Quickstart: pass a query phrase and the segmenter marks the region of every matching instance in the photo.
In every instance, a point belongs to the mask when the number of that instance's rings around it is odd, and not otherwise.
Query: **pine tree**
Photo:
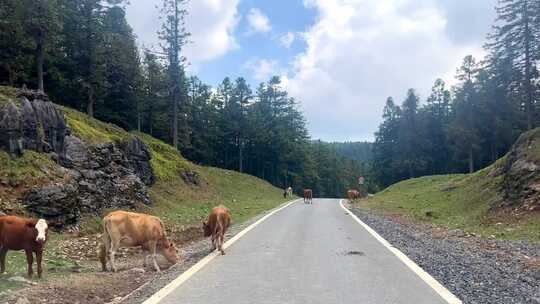
[[[47,49],[48,46],[52,45],[61,26],[59,18],[58,8],[58,4],[56,0],[23,0],[24,13],[23,17],[25,30],[27,34],[33,38],[35,46],[35,57],[37,76],[38,90],[44,92],[43,69],[44,61]]]
[[[180,55],[182,48],[187,42],[189,35],[185,28],[184,20],[187,12],[183,7],[187,0],[164,0],[161,11],[163,22],[162,29],[159,33],[160,38],[163,42],[162,48],[167,55],[171,97],[171,129],[172,145],[178,149],[179,134],[178,129],[179,124],[178,119],[180,98],[182,97],[182,89],[181,84],[183,81],[182,77],[185,58]]]
[[[538,21],[540,14],[540,0],[500,0],[497,9],[498,16],[497,20],[499,23],[494,26],[494,31],[489,37],[490,41],[486,46],[492,53],[492,57],[499,58],[503,60],[508,59],[512,64],[513,70],[517,71],[520,77],[507,89],[518,88],[521,93],[524,106],[527,118],[527,127],[530,131],[536,124],[535,119],[536,94],[538,93],[535,88],[533,83],[538,76],[536,61],[540,59],[540,22]]]

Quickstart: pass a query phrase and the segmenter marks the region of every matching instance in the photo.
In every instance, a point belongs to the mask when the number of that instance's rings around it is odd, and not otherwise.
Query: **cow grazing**
[[[178,253],[173,243],[168,240],[164,226],[161,220],[157,217],[149,215],[123,211],[113,211],[103,218],[103,240],[98,254],[101,262],[103,271],[107,271],[107,261],[109,261],[112,271],[116,273],[117,269],[115,263],[115,254],[118,249],[122,247],[131,247],[142,246],[145,266],[149,255],[151,256],[155,270],[159,272],[160,268],[156,260],[156,254],[159,253],[165,257],[170,263],[176,264],[179,260]]]
[[[356,200],[357,199],[361,197],[360,192],[358,190],[352,189],[350,190],[348,190],[347,194],[348,198],[351,202]]]
[[[313,194],[311,189],[304,189],[304,203],[311,204],[312,204]]]
[[[225,253],[222,247],[224,242],[224,235],[231,223],[231,218],[229,210],[223,206],[219,206],[214,208],[213,208],[207,219],[203,224],[203,229],[204,237],[208,237],[211,236],[212,242],[212,252],[217,248],[223,256]]]
[[[28,276],[32,278],[33,272],[33,252],[36,256],[36,260],[38,276],[40,279],[42,276],[42,257],[44,248],[48,235],[48,227],[47,222],[43,219],[31,219],[14,216],[0,216],[0,273],[5,273],[5,267],[6,257],[8,250],[24,250],[25,252],[28,265]]]

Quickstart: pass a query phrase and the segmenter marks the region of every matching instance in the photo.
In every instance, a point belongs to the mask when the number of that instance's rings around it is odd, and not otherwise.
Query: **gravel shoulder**
[[[482,238],[456,230],[449,230],[439,227],[414,223],[406,218],[392,215],[386,215],[354,205],[349,207],[351,211],[383,237],[409,257],[441,283],[465,303],[505,303],[540,304],[540,244],[533,244],[525,242],[508,241]]]

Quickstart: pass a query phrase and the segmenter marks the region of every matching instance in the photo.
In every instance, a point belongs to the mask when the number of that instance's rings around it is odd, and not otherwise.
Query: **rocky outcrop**
[[[89,213],[97,214],[106,209],[130,208],[140,204],[150,204],[146,186],[153,184],[155,180],[151,165],[151,151],[139,138],[133,137],[121,143],[110,142],[96,145],[89,145],[81,139],[71,134],[61,111],[42,94],[25,91],[20,97],[20,103],[10,102],[0,108],[0,149],[7,151],[14,157],[18,157],[27,149],[49,154],[58,164],[59,170],[64,175],[61,182],[29,189],[23,194],[22,203],[29,212],[48,219],[53,225],[60,226],[75,224],[82,214]],[[30,102],[27,97],[36,97]]]
[[[62,156],[64,145],[64,138],[70,133],[64,117],[59,110],[55,107],[53,103],[43,98],[30,100],[26,97],[38,97],[44,95],[34,95],[26,93],[20,97],[18,104],[12,101],[5,104],[0,110],[0,149],[7,151],[13,156],[20,156],[25,149],[48,153],[53,152]]]
[[[506,157],[501,170],[504,175],[501,192],[503,198],[502,207],[511,207],[521,211],[540,211],[540,128],[523,134],[514,145]]]

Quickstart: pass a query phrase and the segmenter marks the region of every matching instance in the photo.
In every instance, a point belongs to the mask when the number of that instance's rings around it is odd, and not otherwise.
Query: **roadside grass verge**
[[[393,185],[371,197],[357,202],[358,206],[381,211],[388,214],[404,215],[418,222],[429,223],[453,229],[457,229],[487,237],[492,236],[502,239],[521,240],[540,242],[540,214],[531,214],[517,217],[506,212],[490,210],[491,203],[499,199],[497,190],[502,180],[502,176],[494,177],[487,176],[492,166],[472,174],[465,174],[429,176],[407,180]]]
[[[49,233],[49,240],[46,244],[42,262],[43,268],[43,277],[40,279],[37,278],[37,267],[34,254],[34,260],[33,267],[34,275],[31,280],[33,282],[38,283],[54,279],[59,279],[67,277],[73,274],[71,270],[75,264],[73,262],[59,256],[58,252],[55,249],[59,243],[63,240],[63,236],[57,233]],[[0,300],[8,291],[18,289],[27,285],[25,283],[9,280],[9,278],[16,277],[22,277],[28,280],[27,273],[27,263],[24,251],[8,251],[6,259],[6,272],[0,275]]]

